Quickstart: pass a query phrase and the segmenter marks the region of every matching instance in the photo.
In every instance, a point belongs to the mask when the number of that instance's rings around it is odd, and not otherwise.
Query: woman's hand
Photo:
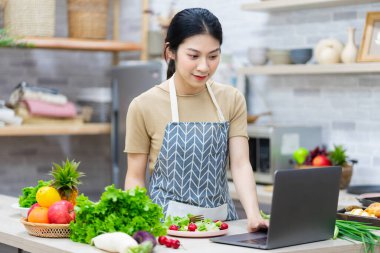
[[[247,226],[247,230],[250,232],[255,232],[261,229],[265,229],[269,228],[269,220],[266,220],[261,217],[262,216],[255,217],[257,216],[250,218],[248,218]]]

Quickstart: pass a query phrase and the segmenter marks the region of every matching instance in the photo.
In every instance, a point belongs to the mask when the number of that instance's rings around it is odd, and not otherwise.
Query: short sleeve
[[[230,121],[230,125],[229,138],[239,136],[247,137],[248,139],[247,128],[247,112],[245,99],[243,95],[237,90],[235,92],[234,103],[232,106]]]
[[[146,124],[145,123],[144,116],[138,104],[138,102],[135,98],[130,104],[128,110],[126,120],[126,129],[125,148],[124,152],[131,153],[141,153],[148,154],[150,146],[150,138],[147,132]]]

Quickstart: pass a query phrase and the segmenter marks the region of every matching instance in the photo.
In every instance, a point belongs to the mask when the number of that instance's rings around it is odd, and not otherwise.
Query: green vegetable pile
[[[155,236],[166,235],[166,227],[160,222],[164,215],[160,206],[152,202],[146,193],[146,189],[137,187],[126,191],[117,189],[112,185],[105,188],[105,192],[102,195],[99,202],[95,203],[91,201],[87,197],[82,194],[77,198],[77,205],[75,206],[76,218],[76,223],[70,222],[70,240],[90,244],[92,238],[102,233],[119,231],[132,235],[136,232],[141,230],[149,232]]]
[[[178,227],[178,231],[188,231],[188,227],[190,223],[190,218],[193,214],[189,214],[186,216],[176,216],[172,217],[168,215],[165,221],[165,226],[167,227],[171,227],[169,226],[174,225]],[[205,220],[195,222],[196,228],[196,230],[201,232],[212,231],[218,231],[220,230],[219,226],[220,228],[221,221],[215,222],[213,220],[209,219],[203,219]]]
[[[19,206],[22,207],[28,208],[32,206],[33,204],[37,203],[36,196],[37,191],[42,187],[45,186],[49,186],[51,183],[51,181],[47,181],[39,180],[37,186],[33,187],[32,186],[23,188],[22,191],[22,196],[19,196]]]
[[[363,242],[364,246],[365,253],[370,253],[375,252],[375,246],[380,246],[380,237],[373,233],[372,230],[380,230],[380,227],[372,226],[365,223],[353,221],[337,220],[336,219],[336,223],[333,240],[334,239],[338,238],[350,241],[354,240],[358,241]]]

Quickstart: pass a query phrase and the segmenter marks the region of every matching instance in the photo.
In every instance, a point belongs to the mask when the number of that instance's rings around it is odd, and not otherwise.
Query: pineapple
[[[347,158],[346,151],[343,147],[342,145],[334,145],[334,150],[329,153],[329,158],[333,165],[343,166],[347,164]]]
[[[57,189],[60,194],[62,200],[70,201],[74,206],[76,203],[76,198],[78,194],[78,186],[81,182],[79,180],[80,177],[84,176],[84,173],[76,171],[80,163],[81,162],[75,162],[74,160],[70,161],[67,158],[65,163],[62,161],[61,167],[59,164],[53,163],[52,171],[49,174],[53,176],[53,181],[51,185],[56,189]]]

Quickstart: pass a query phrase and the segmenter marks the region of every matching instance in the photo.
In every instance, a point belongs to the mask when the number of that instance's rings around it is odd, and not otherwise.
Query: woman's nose
[[[201,58],[197,66],[197,70],[201,72],[207,72],[209,69],[208,63],[206,58]]]

